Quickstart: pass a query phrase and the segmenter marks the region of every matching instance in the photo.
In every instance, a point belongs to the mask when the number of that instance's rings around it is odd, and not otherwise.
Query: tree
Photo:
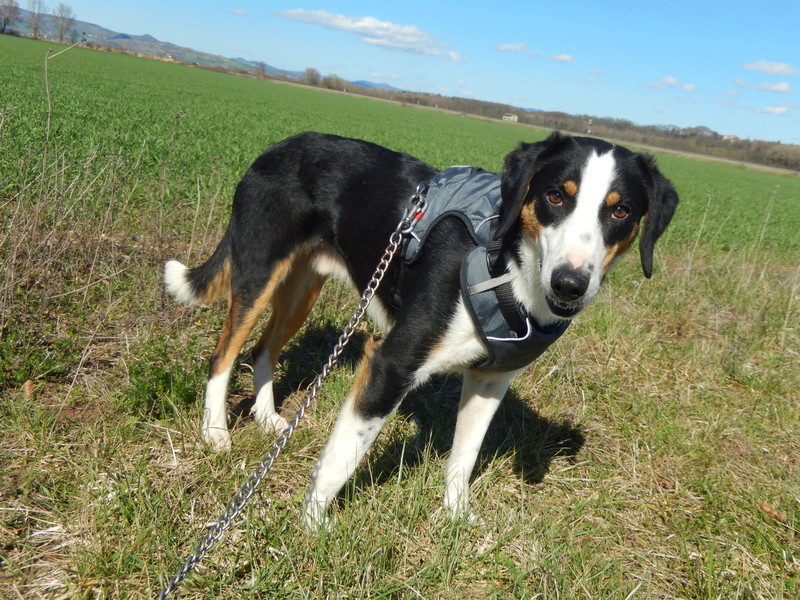
[[[319,85],[321,80],[321,76],[318,70],[313,68],[306,68],[303,75],[303,82],[308,85],[317,86]]]
[[[59,41],[64,41],[70,29],[72,29],[75,23],[75,15],[72,8],[68,5],[62,2],[57,5],[55,13],[57,25],[57,32]]]
[[[338,76],[334,74],[326,75],[322,81],[322,86],[329,89],[343,91],[344,87],[344,81]]]
[[[6,33],[13,24],[19,17],[19,6],[16,0],[0,0],[0,34]]]
[[[28,0],[27,6],[30,13],[31,13],[30,20],[30,26],[33,37],[37,39],[41,37],[44,15],[47,9],[44,0]]]

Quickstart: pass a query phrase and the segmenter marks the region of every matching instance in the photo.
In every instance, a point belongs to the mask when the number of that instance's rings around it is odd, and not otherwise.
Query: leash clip
[[[426,204],[426,195],[429,189],[428,182],[421,182],[417,187],[406,208],[403,218],[398,225],[396,232],[405,235],[409,235],[412,231],[416,223],[421,219],[425,212]]]

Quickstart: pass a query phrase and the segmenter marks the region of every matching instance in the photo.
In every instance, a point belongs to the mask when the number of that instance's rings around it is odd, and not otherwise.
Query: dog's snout
[[[551,278],[551,287],[555,295],[561,300],[568,302],[572,302],[579,299],[584,296],[588,288],[590,280],[589,274],[579,270],[566,267],[559,267],[553,271]]]

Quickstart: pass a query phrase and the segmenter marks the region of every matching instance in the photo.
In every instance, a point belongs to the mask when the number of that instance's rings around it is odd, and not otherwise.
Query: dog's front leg
[[[512,379],[519,371],[503,373],[467,369],[465,373],[458,413],[453,445],[445,469],[445,488],[444,505],[454,518],[472,517],[469,508],[469,480],[485,435],[489,425]]]
[[[306,525],[313,528],[325,523],[328,507],[341,489],[354,472],[360,462],[376,438],[386,419],[380,418],[367,419],[360,415],[354,406],[354,399],[351,395],[342,408],[330,437],[321,455],[312,472],[312,481],[304,501],[304,518]]]
[[[324,523],[329,505],[352,474],[376,438],[383,425],[399,404],[405,394],[405,388],[396,384],[407,378],[401,366],[379,353],[373,358],[375,346],[371,341],[365,348],[364,355],[355,378],[354,386],[341,410],[329,439],[312,473],[312,481],[304,501],[304,516],[306,524],[312,527]]]

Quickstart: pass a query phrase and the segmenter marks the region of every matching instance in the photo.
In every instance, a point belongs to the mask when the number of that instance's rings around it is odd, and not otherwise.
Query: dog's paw
[[[288,420],[277,413],[274,412],[263,416],[255,414],[256,421],[266,433],[270,433],[281,434],[289,425]]]
[[[302,516],[304,525],[311,531],[318,531],[326,528],[329,522],[326,507],[321,503],[307,497],[304,502],[304,507]]]
[[[212,447],[215,451],[226,451],[231,449],[231,440],[229,432],[226,429],[210,427],[204,427],[202,433],[203,441]]]

